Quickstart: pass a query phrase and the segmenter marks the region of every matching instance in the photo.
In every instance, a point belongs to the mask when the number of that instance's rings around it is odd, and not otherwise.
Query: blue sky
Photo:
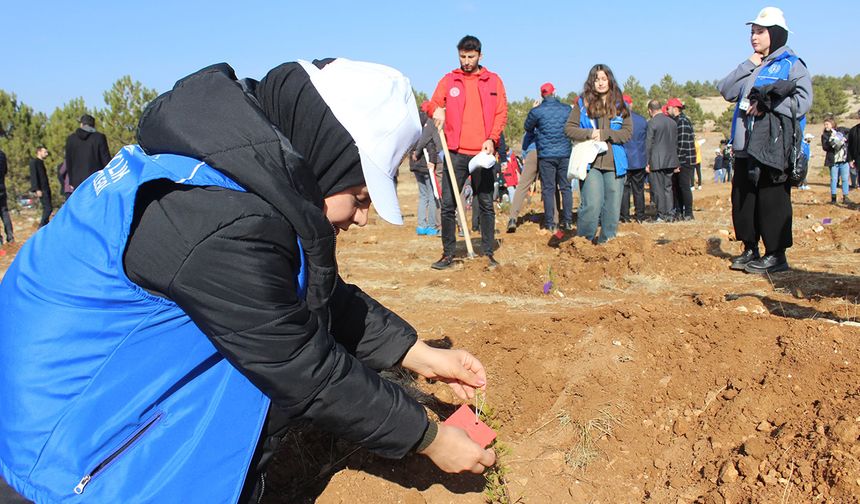
[[[564,1],[477,1],[437,0],[424,2],[303,0],[299,1],[162,1],[130,2],[97,0],[85,1],[4,2],[2,30],[5,42],[0,63],[0,89],[15,93],[20,100],[45,113],[80,95],[90,107],[103,107],[102,93],[120,76],[127,74],[160,92],[168,90],[177,79],[213,62],[229,62],[241,77],[261,78],[269,68],[285,61],[337,56],[388,64],[407,74],[417,90],[431,93],[440,77],[457,66],[456,42],[465,34],[477,35],[483,42],[483,65],[501,75],[511,100],[537,96],[540,83],[552,81],[561,95],[580,90],[588,70],[595,63],[609,64],[620,82],[634,74],[647,88],[668,72],[678,81],[719,79],[751,53],[745,22],[754,18],[762,6],[775,5],[783,9],[792,32],[788,42],[806,62],[813,74],[860,74],[860,60],[851,50],[860,13],[860,2],[838,2],[838,12],[806,1],[791,0],[772,4],[735,0],[715,2],[678,1],[650,2],[616,0],[595,8],[596,2]]]

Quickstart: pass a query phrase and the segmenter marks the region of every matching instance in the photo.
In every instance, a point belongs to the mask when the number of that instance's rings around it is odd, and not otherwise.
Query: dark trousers
[[[650,181],[657,212],[657,217],[667,221],[671,219],[673,214],[673,168],[667,168],[669,169],[652,170],[650,174]]]
[[[776,184],[772,181],[767,167],[758,164],[753,158],[735,158],[735,173],[732,183],[731,199],[732,203],[732,218],[736,237],[748,247],[757,246],[760,237],[764,243],[766,253],[772,253],[782,251],[792,246],[792,209],[790,195],[790,186],[788,182]],[[748,174],[757,164],[761,172],[756,186],[750,179]]]
[[[630,198],[632,193],[636,219],[641,220],[645,218],[645,207],[644,186],[646,174],[645,169],[628,170],[621,205],[621,218],[629,218]]]
[[[486,255],[492,255],[494,245],[495,215],[492,197],[493,193],[493,174],[491,169],[478,168],[471,174],[473,194],[473,213],[475,206],[474,200],[477,199],[480,216],[480,226],[482,242],[482,252]],[[441,234],[442,232],[443,254],[447,256],[453,256],[456,248],[456,202],[448,168],[443,171],[442,187]],[[451,158],[458,188],[462,187],[469,175],[468,164],[473,155],[461,154],[457,152],[451,152]]]
[[[7,197],[5,189],[0,188],[0,219],[2,219],[6,240],[10,242],[14,240],[14,235],[12,223],[9,213],[7,203]],[[2,237],[0,237],[0,245],[3,242]]]
[[[691,188],[693,180],[694,168],[690,166],[681,165],[680,171],[677,175],[677,184],[674,185],[676,192],[675,209],[678,216],[684,216],[691,217],[693,214],[693,197]]]
[[[570,157],[549,157],[547,158],[539,158],[538,162],[544,208],[544,216],[546,227],[551,229],[559,224],[572,224],[572,191],[571,184],[567,177],[567,169]],[[562,214],[560,219],[556,219],[555,210],[558,206]],[[560,192],[561,206],[555,199]]]
[[[269,464],[281,445],[281,440],[291,425],[288,416],[279,408],[270,406],[269,411],[248,471],[239,500],[239,504],[256,503],[260,501],[265,488],[265,474]]]
[[[32,504],[32,502],[18,494],[13,488],[8,485],[2,477],[0,477],[0,504]]]
[[[698,163],[694,165],[695,171],[696,176],[698,181],[696,185],[700,187],[702,186],[702,178],[701,163]]]
[[[53,210],[50,193],[43,192],[43,195],[40,200],[42,205],[43,210],[41,219],[39,225],[41,227],[47,225],[50,219]]]

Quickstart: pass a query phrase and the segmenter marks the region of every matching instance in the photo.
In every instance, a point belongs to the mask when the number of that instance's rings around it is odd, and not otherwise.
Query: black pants
[[[696,185],[700,187],[702,186],[702,178],[701,163],[697,163],[694,165],[695,171],[695,173],[698,181]]]
[[[2,477],[0,477],[0,504],[32,504],[32,501],[28,500],[20,495],[12,488],[8,485]]]
[[[493,174],[491,169],[478,168],[471,174],[473,195],[473,213],[475,209],[475,199],[477,199],[480,216],[480,225],[482,244],[482,252],[486,255],[492,255],[494,246],[495,216],[493,202]],[[448,169],[443,170],[442,189],[441,230],[444,256],[453,256],[456,248],[456,221],[455,217],[456,203]],[[451,158],[458,188],[461,188],[469,176],[468,164],[473,156],[455,152],[451,152]]]
[[[40,227],[47,225],[50,219],[53,210],[50,193],[44,193],[40,200],[42,205],[43,210],[41,219],[38,227]]]
[[[673,186],[675,197],[675,212],[678,217],[682,216],[693,217],[693,199],[691,187],[693,180],[694,168],[690,166],[681,165],[680,170],[673,178]]]
[[[790,195],[790,184],[786,182],[777,184],[772,181],[768,168],[759,164],[753,158],[736,158],[731,194],[733,223],[736,237],[748,246],[757,246],[760,237],[764,243],[766,253],[783,251],[792,246],[792,209]],[[760,167],[760,174],[757,186],[750,179],[748,174],[756,166]]]
[[[10,242],[14,240],[14,235],[12,223],[9,213],[7,203],[7,195],[4,188],[0,185],[0,219],[2,219],[6,240]],[[0,237],[0,245],[3,242],[2,237]]]
[[[656,207],[657,217],[665,221],[671,220],[673,213],[673,168],[652,170],[649,178],[651,183],[652,197]]]
[[[640,220],[645,219],[645,207],[644,186],[646,173],[644,169],[637,170],[628,170],[621,203],[621,218],[629,218],[630,198],[632,193],[635,212],[635,219]]]
[[[238,503],[243,504],[260,502],[265,486],[264,477],[269,464],[281,445],[281,440],[290,425],[289,419],[283,411],[270,405],[265,424],[251,462]]]

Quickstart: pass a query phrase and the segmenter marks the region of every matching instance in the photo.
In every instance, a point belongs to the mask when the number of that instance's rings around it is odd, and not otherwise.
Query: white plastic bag
[[[587,175],[588,167],[595,160],[598,155],[607,151],[608,147],[607,142],[599,142],[592,140],[579,142],[574,145],[569,161],[567,176],[569,180],[577,179],[584,181]]]

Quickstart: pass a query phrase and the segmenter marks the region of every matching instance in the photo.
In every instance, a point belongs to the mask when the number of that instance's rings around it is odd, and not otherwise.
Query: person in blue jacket
[[[632,122],[629,109],[623,102],[623,96],[612,71],[607,65],[597,64],[590,69],[581,93],[565,125],[565,134],[574,142],[591,140],[606,143],[606,151],[597,155],[594,162],[589,165],[586,179],[580,182],[581,201],[577,224],[577,235],[599,243],[604,243],[616,236],[623,190],[628,164],[626,153],[622,145],[632,137]]]
[[[406,151],[420,133],[417,110],[409,80],[390,67],[341,59],[289,62],[272,69],[261,81],[238,79],[227,64],[209,66],[181,80],[147,107],[140,120],[137,145],[123,147],[108,165],[85,180],[51,222],[25,243],[0,284],[0,474],[0,497],[45,503],[202,502],[258,502],[265,485],[265,469],[287,424],[301,418],[387,458],[422,452],[443,470],[480,472],[494,463],[495,453],[474,443],[463,430],[430,422],[424,409],[400,387],[380,378],[376,371],[399,364],[423,376],[448,382],[457,396],[469,400],[487,381],[482,364],[467,351],[434,349],[423,343],[409,324],[339,276],[335,256],[335,236],[353,225],[365,226],[371,201],[385,221],[402,224],[393,178]]]
[[[544,219],[546,227],[552,234],[558,230],[567,231],[572,230],[572,199],[571,184],[567,177],[568,164],[571,153],[571,143],[564,133],[564,126],[572,107],[563,103],[555,96],[555,89],[552,83],[547,82],[540,87],[542,99],[540,104],[529,111],[524,123],[524,132],[535,136],[538,155],[538,165],[544,209]],[[561,195],[561,216],[557,221],[555,213],[555,196],[557,189]]]
[[[647,120],[632,109],[632,97],[623,94],[624,102],[630,111],[632,123],[632,135],[630,140],[622,145],[627,156],[628,164],[627,175],[622,196],[620,222],[630,222],[630,198],[632,193],[635,214],[633,218],[640,223],[645,220],[645,205],[644,188],[646,173],[645,168],[647,164],[646,153]]]

